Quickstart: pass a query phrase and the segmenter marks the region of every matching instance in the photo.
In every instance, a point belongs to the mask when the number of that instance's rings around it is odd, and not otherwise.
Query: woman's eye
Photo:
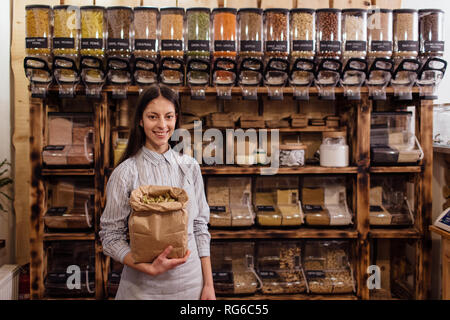
[[[169,115],[168,114],[167,119],[172,119],[175,117],[173,115]]]
[[[151,115],[147,117],[150,119],[153,120],[157,119],[156,118],[156,116],[152,115]]]

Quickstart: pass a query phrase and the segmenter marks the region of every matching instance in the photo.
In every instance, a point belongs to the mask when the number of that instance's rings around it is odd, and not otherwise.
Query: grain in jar
[[[263,10],[256,8],[243,8],[238,11],[238,31],[239,29],[238,38],[239,38],[238,45],[239,56],[242,58],[249,57],[261,57],[263,54],[262,40],[263,36]]]
[[[81,18],[81,54],[87,56],[100,56],[105,54],[105,36],[106,32],[105,27],[106,24],[105,19],[106,19],[105,8],[100,6],[84,6],[80,8]]]
[[[421,56],[428,57],[442,57],[444,52],[444,11],[439,9],[425,9],[419,10],[420,52]]]
[[[264,50],[266,61],[271,58],[287,58],[289,54],[289,9],[280,9],[276,8],[274,9],[266,9],[264,12]]]
[[[367,52],[367,10],[361,9],[343,9],[342,12],[342,29],[343,47],[343,51],[344,61],[353,58],[358,58],[365,59]]]
[[[147,57],[156,55],[158,51],[158,43],[157,34],[159,18],[159,12],[158,8],[148,7],[134,7],[134,18],[133,22],[134,28],[134,55],[138,57]]]
[[[110,56],[125,56],[125,57],[131,53],[131,42],[132,38],[131,36],[133,17],[133,12],[130,7],[120,6],[115,6],[113,7],[108,7],[106,12],[107,18],[107,29],[108,33],[107,46],[107,54]]]
[[[236,56],[237,44],[236,46],[237,38],[237,10],[232,8],[217,8],[212,10],[213,30],[213,57],[226,57],[235,58]]]
[[[314,59],[315,51],[316,28],[315,25],[315,9],[310,9],[298,8],[290,10],[291,42],[291,56],[294,60],[297,58]]]
[[[316,12],[316,19],[317,57],[318,59],[329,58],[334,58],[339,59],[341,54],[341,43],[342,39],[341,26],[341,9],[317,9]]]
[[[210,8],[190,8],[186,10],[187,30],[187,55],[190,57],[195,57],[200,58],[209,59],[210,53]]]
[[[80,10],[76,7],[67,5],[53,6],[54,25],[53,44],[53,55],[76,55],[79,51],[79,42],[80,20]]]
[[[391,58],[393,45],[393,14],[391,9],[374,9],[368,11],[367,33],[368,39],[368,52],[369,64],[376,58]]]
[[[183,8],[170,7],[168,8],[160,8],[161,30],[161,46],[160,51],[161,57],[166,57],[168,56],[182,58],[184,54],[184,16],[185,12]]]
[[[419,30],[418,21],[418,11],[414,9],[398,9],[393,11],[394,35],[394,58],[413,58],[417,57],[419,49],[419,38],[418,34]]]
[[[50,55],[51,51],[51,42],[52,38],[51,31],[51,20],[52,14],[51,7],[46,5],[30,5],[25,7],[26,15],[26,55]]]

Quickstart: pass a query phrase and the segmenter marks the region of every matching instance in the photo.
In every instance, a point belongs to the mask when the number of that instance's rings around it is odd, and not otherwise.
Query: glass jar
[[[79,52],[79,42],[80,20],[80,10],[76,7],[67,5],[53,6],[54,23],[53,46],[53,55],[77,55]]]
[[[255,57],[262,57],[263,53],[262,43],[263,33],[263,10],[256,8],[243,8],[238,11],[238,16],[239,32],[238,36],[239,40],[238,45],[238,49],[240,58]]]
[[[317,48],[317,59],[332,58],[339,59],[342,51],[341,50],[342,33],[341,32],[341,9],[320,9],[316,11],[316,26]]]
[[[351,58],[358,58],[365,59],[367,52],[367,10],[361,9],[343,9],[342,12],[342,30],[343,46],[344,66],[347,60]]]
[[[161,24],[160,22],[161,30],[161,46],[160,51],[161,57],[176,57],[183,58],[184,52],[184,14],[185,12],[183,8],[170,7],[168,8],[161,8],[160,10]]]
[[[419,18],[420,40],[420,53],[422,57],[442,57],[444,53],[444,11],[439,9],[424,9],[419,11]]]
[[[297,59],[297,58],[314,59],[315,51],[315,40],[316,36],[315,17],[315,9],[307,9],[299,8],[297,9],[292,9],[290,12],[291,40],[291,56],[293,60]]]
[[[236,58],[236,40],[237,30],[236,26],[237,22],[236,18],[237,10],[232,8],[217,8],[212,10],[213,30],[213,57],[221,57]]]
[[[289,54],[289,9],[277,9],[266,9],[264,12],[264,47],[266,63],[272,58],[287,58]]]
[[[134,55],[137,57],[149,57],[156,56],[158,49],[158,44],[157,33],[159,21],[159,12],[158,8],[150,7],[134,7],[134,19],[133,23],[134,27]]]
[[[112,7],[108,7],[106,12],[107,16],[108,35],[107,46],[107,54],[110,56],[114,56],[118,57],[122,56],[128,57],[131,53],[131,41],[132,39],[131,28],[133,24],[133,12],[130,7],[120,6],[116,6]]]
[[[391,9],[374,9],[368,11],[367,33],[368,41],[368,53],[369,65],[377,58],[383,58],[390,59],[392,56],[393,18],[393,14]]]
[[[105,12],[105,8],[100,6],[83,6],[80,8],[81,16],[81,54],[87,56],[101,56],[105,54],[105,21],[106,17]]]
[[[198,58],[209,59],[210,55],[210,8],[190,8],[186,10],[187,30],[187,57],[194,57]]]
[[[407,58],[413,58],[417,57],[419,49],[419,38],[418,34],[419,30],[418,23],[418,11],[414,9],[398,9],[393,11],[394,33],[394,58],[400,59]]]
[[[52,14],[51,7],[46,5],[30,5],[25,7],[26,13],[26,55],[45,55],[49,56],[51,52],[51,42],[52,38],[51,29],[51,24]]]

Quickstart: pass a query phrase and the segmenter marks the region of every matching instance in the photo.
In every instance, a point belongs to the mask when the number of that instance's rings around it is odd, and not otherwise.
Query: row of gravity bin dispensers
[[[292,86],[294,99],[308,100],[311,85],[318,88],[319,98],[331,100],[335,99],[335,87],[344,87],[344,95],[350,100],[360,100],[361,87],[368,86],[370,99],[386,100],[386,87],[391,86],[398,100],[412,100],[412,87],[419,86],[421,99],[436,99],[436,88],[444,75],[447,63],[442,57],[444,52],[443,11],[436,9],[413,10],[407,9],[390,10],[386,9],[270,9],[246,8],[237,10],[232,8],[162,8],[140,7],[60,6],[32,5],[26,7],[26,56],[24,62],[25,73],[30,81],[33,97],[45,97],[51,84],[56,82],[61,97],[74,97],[77,84],[84,83],[87,97],[99,97],[104,84],[111,84],[113,98],[126,98],[128,85],[136,85],[141,89],[155,83],[162,83],[176,88],[182,86],[190,87],[192,99],[204,99],[206,88],[214,86],[220,99],[230,99],[233,86],[241,87],[243,99],[257,100],[258,87],[266,86],[270,99],[283,99],[283,87]]]

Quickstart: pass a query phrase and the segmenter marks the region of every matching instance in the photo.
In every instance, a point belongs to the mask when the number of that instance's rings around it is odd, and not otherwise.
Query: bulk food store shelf
[[[423,168],[420,166],[401,166],[385,167],[381,167],[371,166],[370,168],[370,172],[373,173],[418,173],[422,172]]]
[[[356,295],[348,294],[340,294],[320,295],[310,294],[312,295],[304,294],[297,294],[267,295],[257,294],[250,296],[245,296],[239,297],[241,296],[225,297],[223,296],[217,297],[217,300],[356,300],[358,299]]]
[[[95,170],[93,169],[42,169],[42,172],[41,172],[43,176],[94,176],[95,174]]]
[[[201,168],[203,175],[252,175],[264,173],[269,174],[273,173],[274,174],[354,174],[358,173],[358,167],[329,168],[325,167],[307,165],[302,167],[285,167],[275,168],[255,166],[230,166],[202,166]]]
[[[412,228],[401,229],[399,228],[395,229],[391,229],[381,228],[380,229],[372,227],[369,232],[369,237],[379,239],[410,239],[408,238],[415,239],[420,239],[421,235],[420,231],[416,228],[412,227]]]
[[[210,228],[210,231],[212,239],[282,239],[280,238],[296,239],[358,239],[358,234],[357,230],[350,228],[333,229],[327,228],[311,228],[303,227],[294,229],[290,228],[269,228],[251,227],[253,228],[240,230],[236,229],[222,230]]]
[[[82,241],[89,240],[95,240],[95,234],[93,233],[44,233],[43,238],[44,236],[44,241],[61,241],[84,240]]]

